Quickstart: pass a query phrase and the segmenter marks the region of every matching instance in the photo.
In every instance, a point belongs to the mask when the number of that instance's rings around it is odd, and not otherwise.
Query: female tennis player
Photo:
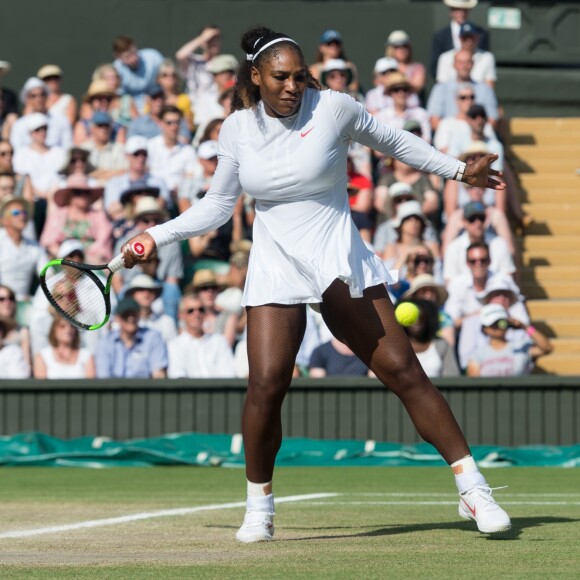
[[[497,157],[490,154],[470,166],[440,153],[415,136],[380,124],[348,95],[321,89],[308,72],[301,49],[293,39],[265,28],[255,28],[244,34],[241,45],[246,54],[240,68],[234,103],[235,112],[225,120],[219,136],[219,163],[209,191],[200,202],[176,218],[130,240],[124,250],[127,267],[152,257],[156,248],[216,229],[229,219],[242,188],[256,200],[254,238],[243,302],[247,309],[247,338],[249,362],[249,382],[242,418],[247,480],[247,512],[236,539],[245,543],[271,540],[274,532],[272,480],[275,458],[282,441],[281,406],[290,384],[296,356],[306,328],[306,304],[318,304],[324,320],[336,338],[348,345],[379,379],[401,399],[420,435],[435,447],[452,469],[460,495],[459,515],[475,520],[480,531],[490,533],[508,530],[511,524],[508,515],[495,503],[489,487],[474,462],[465,439],[443,396],[427,378],[395,316],[385,285],[394,281],[379,259],[365,247],[349,213],[346,169],[348,144],[354,140],[420,169],[473,185],[503,189],[505,185],[493,177],[501,175],[488,167]],[[134,256],[129,246],[140,241],[146,249],[143,257]]]

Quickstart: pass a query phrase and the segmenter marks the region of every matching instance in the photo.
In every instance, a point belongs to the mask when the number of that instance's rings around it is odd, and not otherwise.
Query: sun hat
[[[74,174],[69,176],[66,182],[66,186],[58,190],[54,194],[54,201],[59,207],[63,207],[69,205],[73,194],[79,190],[87,193],[89,197],[89,203],[92,204],[102,196],[104,192],[104,187],[91,187],[89,184],[88,177],[83,174]]]
[[[328,29],[322,34],[320,38],[320,44],[326,44],[334,42],[342,43],[342,35],[337,31],[332,29]]]
[[[125,205],[133,200],[135,195],[143,195],[155,198],[159,197],[160,193],[160,187],[150,186],[144,180],[140,180],[130,183],[130,186],[121,193],[120,200],[121,204]],[[159,207],[156,201],[157,208]]]
[[[135,135],[128,138],[125,144],[125,153],[132,155],[139,151],[148,151],[148,139],[142,136]]]
[[[324,65],[320,74],[320,79],[322,83],[326,85],[327,76],[330,72],[337,71],[341,71],[346,73],[347,79],[347,84],[350,84],[352,82],[353,74],[351,68],[345,60],[341,59],[328,59]]]
[[[93,98],[97,96],[106,96],[115,97],[116,95],[108,82],[102,79],[98,79],[91,82],[84,98],[85,101],[89,101]]]
[[[17,203],[23,206],[29,215],[31,215],[32,207],[30,203],[25,199],[21,197],[13,196],[7,196],[0,199],[0,216],[3,214],[7,207],[15,203]]]
[[[72,254],[76,252],[81,252],[84,257],[85,252],[83,244],[80,240],[71,238],[63,241],[60,245],[57,252],[57,258],[61,259],[66,258]]]
[[[42,80],[48,77],[54,76],[63,77],[63,72],[59,66],[52,64],[42,66],[37,73],[37,77]]]
[[[207,160],[217,158],[218,154],[218,142],[214,140],[209,140],[201,143],[198,147],[197,152],[197,156],[201,159]]]
[[[397,214],[393,219],[392,223],[395,228],[399,228],[404,220],[412,216],[416,216],[420,218],[426,227],[428,225],[424,214],[421,208],[420,202],[415,200],[411,200],[400,204],[397,209]]]
[[[395,87],[399,86],[403,86],[410,89],[410,84],[408,80],[404,74],[400,72],[394,72],[388,76],[385,89],[387,93]]]
[[[48,127],[49,118],[45,114],[38,112],[32,113],[25,116],[26,122],[26,126],[29,133],[31,133],[42,127]]]
[[[132,297],[133,293],[137,290],[142,289],[153,290],[158,298],[161,295],[163,286],[163,284],[150,276],[146,274],[139,274],[132,279],[127,286],[125,294],[126,297]]]
[[[405,195],[412,195],[416,197],[413,191],[412,186],[406,183],[400,182],[394,182],[388,189],[388,194],[390,198],[394,198]]]
[[[394,71],[398,70],[398,63],[395,58],[385,57],[380,57],[376,62],[373,70],[375,74],[382,74],[390,70]]]
[[[424,274],[419,274],[411,281],[409,289],[401,297],[407,299],[412,299],[417,291],[426,287],[433,287],[437,295],[437,300],[438,306],[442,306],[446,301],[448,297],[448,293],[446,289],[437,282],[431,274],[426,273]]]
[[[43,81],[36,77],[30,77],[25,83],[22,88],[19,96],[22,103],[25,103],[28,93],[33,90],[37,88],[41,88],[45,94],[48,94],[48,89],[46,85]]]
[[[493,296],[494,293],[502,292],[509,293],[510,297],[510,306],[517,302],[520,297],[520,293],[519,289],[511,277],[503,274],[498,273],[490,277],[487,281],[483,292],[477,294],[477,298],[484,304],[488,304]]]
[[[386,45],[398,47],[403,46],[410,44],[410,36],[404,31],[400,30],[396,30],[391,32],[387,39]]]
[[[134,218],[136,219],[140,216],[150,214],[154,214],[159,215],[164,218],[168,217],[166,211],[160,207],[157,201],[154,197],[148,196],[143,197],[137,201],[135,208]]]
[[[509,318],[509,314],[502,305],[496,304],[488,304],[483,306],[481,310],[480,315],[481,322],[483,327],[488,327],[501,320],[507,321]]]
[[[450,8],[465,9],[472,9],[476,7],[478,3],[478,0],[443,0],[444,4]]]
[[[77,157],[81,158],[86,165],[85,171],[88,175],[97,169],[88,161],[90,155],[89,151],[81,147],[73,147],[67,151],[67,157],[64,164],[58,173],[67,175],[72,161],[73,157]]]
[[[238,61],[234,55],[228,54],[221,54],[214,57],[207,63],[205,68],[209,73],[214,74],[218,74],[224,72],[231,71],[235,71],[238,66]]]
[[[476,154],[485,154],[489,153],[487,146],[483,141],[472,141],[469,145],[459,156],[459,160],[464,161],[469,157]]]
[[[202,289],[207,287],[218,286],[218,283],[216,275],[212,270],[206,269],[201,269],[196,271],[193,277],[192,282],[192,286],[194,290]]]

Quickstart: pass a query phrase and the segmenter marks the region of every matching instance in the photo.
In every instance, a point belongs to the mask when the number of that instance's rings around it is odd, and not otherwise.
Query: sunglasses
[[[390,92],[395,93],[402,92],[407,93],[409,92],[409,88],[402,86],[400,87],[392,87],[390,90]]]
[[[144,224],[149,224],[158,225],[162,223],[159,218],[155,217],[140,217],[139,216],[138,221]]]
[[[105,128],[110,129],[111,127],[111,125],[107,123],[94,124],[99,128]]]
[[[187,314],[191,314],[195,312],[205,313],[205,308],[203,307],[191,307],[193,308],[186,309],[185,312]]]
[[[459,95],[458,98],[460,100],[475,100],[475,96],[473,95]]]
[[[160,76],[163,77],[177,77],[177,74],[175,73],[171,73],[167,72],[165,73],[161,73]]]
[[[0,302],[6,302],[6,301],[10,302],[14,302],[16,301],[14,296],[0,296]]]
[[[148,152],[144,150],[139,150],[141,151],[137,151],[131,155],[133,155],[135,157],[146,157],[148,156]]]
[[[28,98],[39,98],[44,97],[47,95],[43,92],[29,92],[27,95]]]
[[[414,258],[414,265],[417,266],[421,264],[430,265],[434,263],[434,259],[427,256],[418,256]]]
[[[478,221],[483,223],[485,221],[485,217],[480,215],[476,215],[468,218],[467,221],[470,223],[474,223]]]
[[[112,101],[113,97],[104,95],[96,95],[91,97],[91,101],[101,101],[105,100],[108,102]]]
[[[13,209],[9,211],[9,214],[14,217],[20,216],[21,215],[25,217],[29,214],[28,213],[26,210],[22,209]]]
[[[219,289],[217,285],[207,285],[209,286],[205,286],[198,288],[198,291],[218,291],[218,289]]]
[[[47,126],[42,126],[35,129],[34,128],[33,132],[45,132],[49,129],[48,128]]]
[[[399,196],[393,199],[393,203],[397,204],[402,203],[409,201],[414,201],[416,198],[413,196]]]
[[[491,261],[490,260],[489,258],[469,258],[471,259],[467,259],[468,264],[472,265],[479,264],[487,264]]]

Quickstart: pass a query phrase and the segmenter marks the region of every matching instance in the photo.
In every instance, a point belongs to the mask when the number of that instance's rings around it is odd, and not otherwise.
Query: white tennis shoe
[[[243,524],[236,534],[236,541],[243,543],[252,543],[264,541],[272,541],[275,530],[273,520],[274,514],[266,512],[254,511],[246,511]]]
[[[458,511],[460,516],[465,519],[469,519],[475,521],[480,532],[485,533],[495,533],[508,531],[511,527],[511,522],[508,515],[496,502],[492,496],[492,490],[495,489],[487,486],[477,486],[461,494]]]

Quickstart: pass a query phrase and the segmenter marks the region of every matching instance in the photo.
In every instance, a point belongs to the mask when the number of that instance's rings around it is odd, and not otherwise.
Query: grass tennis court
[[[494,540],[478,533],[474,524],[457,517],[457,496],[447,468],[284,468],[277,471],[274,489],[278,498],[301,495],[309,497],[277,505],[275,542],[241,546],[234,541],[234,533],[243,519],[245,491],[243,470],[167,467],[163,468],[125,468],[98,470],[61,468],[6,468],[1,473],[2,506],[0,520],[0,578],[281,578],[471,578],[578,577],[580,573],[580,471],[576,469],[516,468],[485,471],[491,486],[509,485],[494,493],[513,518],[513,530]],[[182,515],[159,515],[160,511],[194,507]],[[132,521],[117,520],[123,516],[141,517]],[[95,527],[80,528],[73,526],[82,522]],[[25,537],[6,537],[20,531]]]

